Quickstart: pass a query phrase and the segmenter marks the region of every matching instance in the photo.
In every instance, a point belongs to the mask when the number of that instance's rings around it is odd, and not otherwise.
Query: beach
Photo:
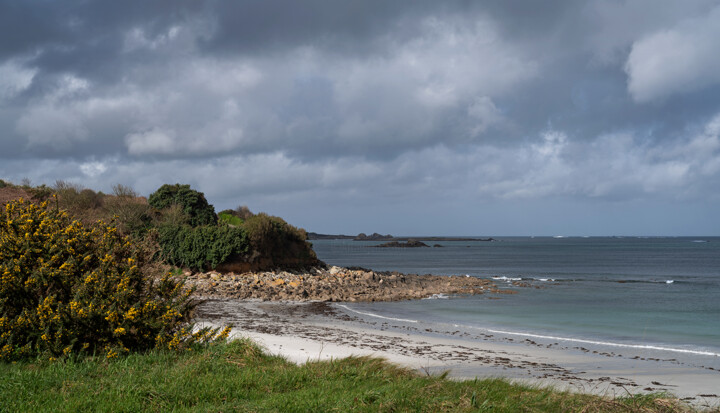
[[[247,274],[192,274],[187,283],[196,287],[198,296],[207,299],[198,309],[199,320],[216,325],[234,324],[236,336],[251,338],[271,352],[297,362],[334,359],[355,355],[377,356],[426,374],[447,374],[451,379],[503,378],[522,383],[614,397],[665,391],[699,408],[720,406],[720,354],[717,325],[720,309],[717,304],[720,238],[700,243],[694,238],[609,238],[497,237],[497,242],[441,241],[442,248],[372,248],[380,241],[315,240],[312,247],[329,267],[304,273],[281,271]]]
[[[567,342],[550,337],[540,338],[478,330],[427,328],[416,320],[385,317],[359,310],[342,303],[246,300],[207,298],[198,306],[196,315],[200,325],[218,326],[233,324],[233,337],[248,337],[265,348],[269,353],[279,355],[297,363],[313,360],[330,360],[356,355],[380,357],[426,374],[440,374],[446,371],[452,379],[466,379],[498,377],[533,385],[549,385],[559,389],[617,397],[646,392],[667,392],[697,407],[717,407],[719,403],[720,375],[717,356],[687,355],[652,349],[627,348]]]

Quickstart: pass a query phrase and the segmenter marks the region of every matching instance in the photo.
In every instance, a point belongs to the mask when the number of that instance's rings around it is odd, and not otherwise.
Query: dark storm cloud
[[[362,206],[368,197],[387,200],[388,205],[438,205],[438,198],[455,199],[468,207],[488,200],[556,204],[558,199],[606,202],[708,200],[704,207],[713,208],[720,185],[720,61],[715,47],[720,33],[720,1],[554,1],[303,1],[0,1],[0,177],[50,183],[61,177],[106,190],[111,183],[122,182],[146,191],[168,181],[190,182],[228,204],[240,194],[260,202],[286,202],[287,193],[314,205],[342,205],[337,196]],[[217,176],[243,177],[228,183]]]
[[[199,2],[178,0],[166,1],[161,0],[150,2],[132,0],[124,2],[69,0],[61,2],[41,0],[29,0],[25,1],[1,0],[0,8],[4,12],[0,16],[0,32],[2,36],[0,42],[0,52],[4,57],[50,46],[73,48],[112,37],[116,33],[133,26],[140,25],[152,30],[163,31],[166,26],[180,20],[195,9]]]
[[[1,0],[0,8],[0,58],[23,56],[31,57],[34,64],[45,72],[72,72],[88,78],[108,80],[121,75],[118,71],[127,67],[118,54],[121,50],[124,33],[135,27],[140,27],[151,36],[166,31],[168,27],[182,21],[195,12],[199,3],[191,1],[137,1],[117,2],[70,0],[60,2],[36,0],[23,1]]]
[[[285,50],[302,45],[310,45],[333,49],[338,53],[354,53],[365,51],[373,45],[373,40],[389,31],[397,23],[397,19],[427,8],[438,2],[420,1],[413,4],[375,0],[366,2],[314,0],[302,2],[290,2],[279,0],[270,1],[216,2],[211,14],[215,19],[216,32],[206,43],[211,49],[238,52],[265,53]]]
[[[582,3],[569,0],[557,0],[538,2],[529,2],[521,0],[499,0],[476,2],[461,0],[436,1],[428,0],[408,2],[373,0],[360,2],[347,0],[341,1],[314,0],[299,2],[289,2],[281,0],[259,1],[216,2],[211,9],[217,25],[217,33],[206,43],[213,49],[265,53],[277,48],[282,50],[304,44],[330,49],[332,52],[360,54],[384,50],[383,42],[402,41],[418,34],[423,29],[417,25],[417,20],[427,16],[464,15],[472,19],[477,15],[487,15],[501,23],[503,37],[531,37],[540,33],[545,36],[563,26],[574,25],[573,20],[584,7]]]

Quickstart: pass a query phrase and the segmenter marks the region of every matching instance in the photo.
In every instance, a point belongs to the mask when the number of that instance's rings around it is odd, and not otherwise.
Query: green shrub
[[[8,182],[7,184],[4,180],[0,179],[0,188],[4,188],[4,187],[8,186]]]
[[[189,298],[191,292],[167,275],[156,281],[141,274],[142,256],[128,239],[119,236],[115,227],[100,222],[90,228],[69,219],[67,213],[20,200],[7,203],[0,213],[0,361],[43,355],[53,358],[76,354],[104,354],[108,359],[127,352],[163,347],[173,349],[186,348],[193,343],[216,339],[217,330],[202,329],[194,333],[188,317],[193,305]]]
[[[319,262],[312,248],[311,244],[307,242],[307,236],[306,232],[287,223],[281,218],[268,215],[264,213],[251,216],[243,223],[242,227],[247,233],[254,256],[269,259],[272,266],[285,267],[304,267],[317,265]]]
[[[241,225],[245,221],[239,217],[235,215],[234,211],[230,210],[225,210],[217,214],[220,222],[224,222],[230,225],[237,226]]]
[[[210,226],[192,227],[185,225],[163,225],[158,229],[159,239],[163,257],[168,264],[198,270],[205,270],[214,268],[227,261],[247,254],[250,246],[244,229],[227,226]]]
[[[203,193],[191,189],[189,185],[183,185],[179,184],[171,185],[166,184],[161,187],[149,197],[148,201],[151,206],[160,210],[167,208],[173,205],[181,205],[183,212],[189,216],[189,222],[191,226],[212,225],[217,223],[217,217],[212,206],[208,204]]]

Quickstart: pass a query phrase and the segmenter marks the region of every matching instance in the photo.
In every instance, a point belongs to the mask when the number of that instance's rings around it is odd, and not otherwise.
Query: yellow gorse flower
[[[219,338],[217,330],[201,329],[195,332],[185,324],[186,314],[181,314],[189,299],[190,290],[167,275],[154,282],[141,273],[142,265],[131,240],[120,236],[116,228],[103,223],[87,227],[77,220],[71,221],[65,212],[48,207],[47,203],[39,205],[18,199],[0,208],[0,315],[0,361],[37,356],[50,359],[66,357],[75,352],[90,354],[99,350],[111,359],[131,351],[156,347],[187,349],[194,342],[208,342]],[[30,345],[20,345],[16,343],[34,343]]]
[[[134,307],[131,307],[124,316],[126,320],[133,321],[140,313],[140,311]]]

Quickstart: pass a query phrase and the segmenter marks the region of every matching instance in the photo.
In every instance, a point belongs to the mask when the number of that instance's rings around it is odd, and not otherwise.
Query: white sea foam
[[[437,293],[439,294],[433,294],[430,296],[422,299],[425,299],[423,300],[438,299],[449,299],[449,296],[445,294],[441,293]]]
[[[493,280],[508,281],[519,281],[523,279],[521,277],[517,277],[513,278],[514,277],[499,276],[501,277],[492,277]]]
[[[537,280],[545,282],[551,281],[549,282],[555,281],[555,279],[547,278],[540,278],[538,279]]]
[[[674,280],[666,280],[665,283],[668,284],[673,284],[674,282]]]
[[[419,321],[415,320],[405,319],[389,317],[378,315],[378,314],[363,312],[356,310],[350,308],[345,305],[339,304],[335,304],[338,306],[344,308],[349,311],[359,314],[377,318],[385,319],[403,322],[417,323]]]
[[[552,340],[606,346],[624,348],[628,348],[652,350],[664,351],[709,356],[720,357],[720,353],[716,353],[708,351],[682,349],[652,345],[634,344],[629,344],[609,342],[582,339],[553,336],[542,335],[490,329],[466,326],[463,327],[476,329],[498,334],[501,334]]]

